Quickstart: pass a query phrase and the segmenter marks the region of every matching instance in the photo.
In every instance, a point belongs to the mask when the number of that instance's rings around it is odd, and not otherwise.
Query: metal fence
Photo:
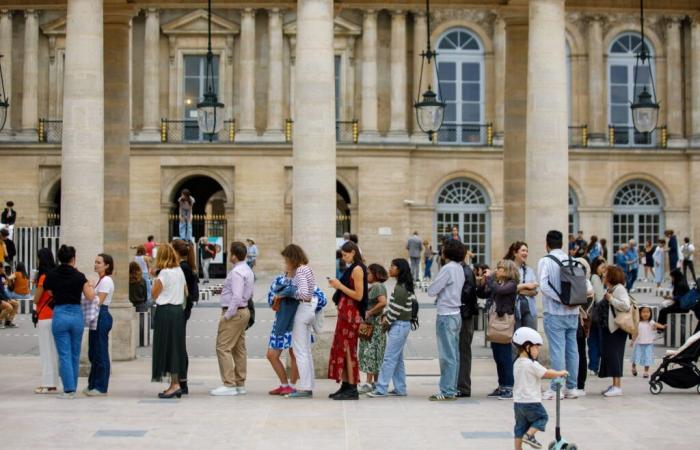
[[[199,126],[197,120],[181,120],[161,119],[161,143],[168,143],[195,142],[209,142],[209,135],[200,132]],[[235,142],[235,120],[227,120],[219,133],[213,136],[213,142]]]
[[[62,140],[62,130],[63,120],[39,118],[38,127],[38,141],[44,143],[60,143]]]
[[[357,119],[349,121],[336,121],[335,129],[336,133],[336,143],[350,143],[355,144],[358,142],[359,134],[359,123]],[[294,121],[291,119],[286,119],[285,124],[285,142],[291,143],[293,138],[293,133]]]
[[[610,147],[633,147],[635,146],[657,148],[667,148],[667,126],[658,127],[653,133],[640,133],[630,126],[608,125],[608,141]]]
[[[493,128],[493,124],[455,123],[446,123],[439,129],[437,133],[433,135],[432,140],[434,144],[454,145],[493,146],[493,139],[494,133]]]
[[[27,270],[30,273],[37,268],[37,253],[40,248],[49,248],[56,256],[59,246],[60,226],[45,226],[43,227],[25,227],[15,228],[13,238],[17,252],[16,261],[24,263]]]
[[[581,126],[568,126],[568,135],[569,147],[588,147],[588,125],[583,125]]]

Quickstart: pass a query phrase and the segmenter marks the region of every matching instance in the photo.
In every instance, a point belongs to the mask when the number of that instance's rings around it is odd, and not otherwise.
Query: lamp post
[[[657,127],[659,111],[659,104],[656,97],[654,82],[651,64],[651,56],[647,50],[644,31],[644,11],[643,0],[640,0],[641,42],[641,48],[637,56],[634,78],[634,95],[636,98],[631,105],[631,109],[634,128],[637,132],[647,134],[653,132]],[[651,94],[647,88],[647,84],[643,79],[640,87],[640,72],[648,72],[648,82],[651,86]]]
[[[6,94],[4,84],[4,80],[2,72],[1,58],[4,56],[0,54],[0,132],[4,128],[7,118],[7,114],[9,106],[9,100]]]
[[[421,53],[422,58],[420,76],[417,97],[414,107],[416,111],[417,124],[422,131],[426,133],[431,141],[433,136],[441,127],[444,119],[445,103],[439,100],[440,88],[439,72],[436,58],[438,54],[431,48],[430,35],[430,19],[429,0],[426,0],[427,40],[426,50]],[[436,70],[436,75],[437,95],[432,89],[429,83],[427,89],[421,96],[423,73],[425,65],[430,66],[432,60],[435,60]]]
[[[209,141],[213,141],[214,136],[220,132],[223,126],[224,119],[223,114],[224,104],[218,101],[217,95],[214,86],[213,61],[213,56],[211,42],[211,0],[208,0],[208,51],[206,55],[205,91],[203,101],[197,104],[198,122],[199,127],[202,133],[208,135]]]

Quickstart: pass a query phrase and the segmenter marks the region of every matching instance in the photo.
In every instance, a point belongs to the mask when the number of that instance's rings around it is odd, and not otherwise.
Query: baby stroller
[[[664,383],[674,388],[687,389],[696,386],[700,395],[700,370],[696,365],[700,356],[700,331],[689,338],[681,348],[666,355],[658,369],[652,374],[649,382],[650,386],[650,392],[655,395],[659,394],[662,391]]]

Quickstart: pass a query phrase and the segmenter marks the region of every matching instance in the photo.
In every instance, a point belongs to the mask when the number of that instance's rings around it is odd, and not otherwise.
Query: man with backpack
[[[552,370],[566,370],[568,374],[566,381],[566,389],[561,392],[562,397],[574,399],[579,396],[577,385],[579,358],[576,338],[579,321],[579,305],[585,304],[587,291],[585,270],[581,264],[568,255],[562,250],[563,236],[561,232],[554,230],[547,232],[546,241],[546,249],[548,254],[539,261],[538,268],[540,287],[544,312],[544,330],[548,341]],[[554,383],[543,394],[543,398],[549,400],[554,399],[556,395]]]
[[[474,331],[474,319],[478,313],[476,276],[473,271],[466,261],[462,261],[461,264],[465,278],[461,294],[461,304],[460,313],[462,319],[459,340],[459,367],[457,387],[457,397],[463,398],[471,396],[471,364],[472,356],[471,347]]]

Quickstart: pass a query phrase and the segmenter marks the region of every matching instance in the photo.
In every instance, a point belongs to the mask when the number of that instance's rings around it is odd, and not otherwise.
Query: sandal
[[[34,394],[53,394],[58,393],[58,392],[56,387],[47,387],[42,386],[35,388],[34,392],[36,393]]]
[[[638,371],[637,370],[633,368],[632,371],[632,375],[636,377],[638,375]]]

